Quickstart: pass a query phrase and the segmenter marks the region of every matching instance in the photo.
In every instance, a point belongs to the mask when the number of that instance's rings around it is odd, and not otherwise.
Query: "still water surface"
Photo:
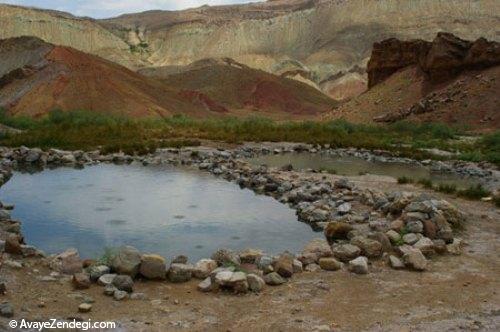
[[[168,258],[181,254],[188,255],[191,260],[207,257],[218,248],[226,247],[237,250],[249,247],[262,249],[270,253],[278,253],[285,250],[298,251],[311,239],[318,236],[305,224],[298,222],[293,210],[269,197],[258,195],[247,189],[241,189],[234,184],[207,174],[166,167],[138,166],[98,165],[79,170],[68,168],[60,168],[32,174],[18,172],[0,190],[0,200],[16,204],[12,217],[22,221],[22,230],[27,242],[49,253],[59,252],[69,247],[77,247],[82,257],[97,257],[103,253],[105,248],[127,244],[135,246],[141,251],[158,253]]]
[[[291,153],[271,155],[265,155],[249,159],[252,164],[257,165],[265,164],[271,167],[281,167],[290,164],[296,169],[300,170],[309,169],[334,171],[337,174],[347,176],[355,176],[366,173],[369,174],[389,176],[396,178],[405,176],[416,181],[423,179],[428,179],[437,184],[443,184],[454,185],[458,188],[466,188],[472,185],[479,183],[477,179],[452,174],[431,172],[429,168],[423,166],[411,165],[404,163],[389,162],[369,161],[357,157],[316,154],[304,152],[305,153]]]

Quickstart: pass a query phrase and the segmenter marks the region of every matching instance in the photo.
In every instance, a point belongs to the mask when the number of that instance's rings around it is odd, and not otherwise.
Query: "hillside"
[[[68,14],[12,6],[0,5],[0,38],[28,35],[37,36],[49,42],[71,47],[98,55],[132,68],[186,65],[201,59],[228,57],[251,67],[303,81],[327,93],[337,99],[347,99],[362,92],[367,85],[366,66],[373,43],[386,38],[412,39],[417,38],[431,40],[438,31],[448,31],[466,39],[475,39],[481,36],[498,41],[500,34],[498,22],[500,10],[500,3],[496,0],[455,0],[451,1],[437,0],[410,1],[406,0],[275,0],[250,4],[225,6],[203,7],[180,11],[152,11],[127,15],[105,20],[95,20],[74,17]]]
[[[68,110],[85,110],[136,117],[162,117],[174,114],[184,114],[197,117],[229,115],[244,116],[255,114],[284,119],[317,115],[331,109],[335,102],[319,91],[303,83],[249,68],[227,60],[202,61],[186,67],[151,69],[144,70],[146,74],[157,77],[151,78],[101,58],[78,51],[72,48],[52,45],[34,37],[19,37],[0,41],[0,107],[7,109],[9,114],[40,117],[55,109]],[[177,74],[168,76],[169,70],[177,70]],[[164,78],[161,82],[158,78]]]
[[[391,39],[376,43],[369,64],[370,90],[328,113],[326,119],[345,119],[349,121],[365,123],[376,122],[388,123],[403,120],[422,122],[441,122],[456,125],[464,125],[476,130],[485,131],[500,128],[500,55],[500,44],[482,39],[473,42],[465,41],[450,34],[439,33],[432,43],[420,40],[402,41]]]
[[[159,79],[168,85],[177,87],[184,91],[185,96],[191,96],[199,98],[200,94],[216,101],[225,108],[236,111],[240,114],[255,113],[268,116],[283,117],[311,117],[328,111],[337,103],[316,89],[298,81],[273,75],[263,71],[254,69],[238,63],[229,58],[200,60],[188,66],[168,67],[154,69],[148,68],[139,72]]]
[[[178,91],[152,79],[147,78],[121,66],[95,56],[84,53],[68,47],[54,46],[32,36],[0,40],[0,106],[6,109],[10,114],[40,117],[54,109],[69,110],[87,110],[134,117],[163,116],[179,113],[197,115],[205,110],[190,103],[178,95]]]

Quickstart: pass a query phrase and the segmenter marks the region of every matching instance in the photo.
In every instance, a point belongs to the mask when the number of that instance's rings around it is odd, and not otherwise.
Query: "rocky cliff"
[[[181,11],[152,11],[100,21],[78,18],[65,14],[0,5],[0,38],[23,34],[35,35],[53,43],[71,46],[84,51],[100,55],[131,67],[185,65],[203,58],[230,57],[249,66],[303,81],[337,98],[348,98],[359,93],[367,83],[365,68],[374,42],[389,38],[431,40],[439,30],[452,32],[465,39],[476,39],[482,36],[497,41],[500,35],[499,21],[500,2],[496,0],[325,0],[275,0],[259,3],[229,6],[203,7]],[[361,73],[355,68],[362,68]]]
[[[500,64],[500,43],[480,38],[473,42],[461,39],[450,33],[438,33],[435,39],[431,42],[420,40],[403,41],[393,38],[374,44],[372,54],[367,69],[369,81],[369,88],[383,81],[397,71],[408,66],[415,65],[421,70],[428,75],[429,80],[435,83],[445,81],[466,70],[483,69]]]
[[[423,122],[441,122],[463,126],[483,131],[499,129],[500,125],[500,115],[499,111],[500,99],[500,43],[480,38],[475,41],[467,41],[448,33],[438,33],[432,42],[420,40],[401,41],[393,38],[375,44],[368,66],[368,72],[370,89],[353,100],[345,103],[328,114],[326,118],[343,118],[350,121],[361,122],[393,122],[401,120],[409,120]]]

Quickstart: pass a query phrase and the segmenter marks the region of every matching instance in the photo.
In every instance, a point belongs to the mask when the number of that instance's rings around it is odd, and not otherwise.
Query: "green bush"
[[[414,180],[408,177],[404,176],[400,177],[399,176],[397,180],[398,184],[406,184],[413,183],[414,181]]]
[[[457,191],[458,196],[472,200],[478,200],[482,198],[487,197],[491,195],[491,192],[482,187],[482,185],[478,184],[474,186],[470,186],[469,188]]]
[[[434,189],[434,185],[432,181],[433,180],[427,179],[421,179],[417,182],[420,184],[424,186],[424,188],[429,189]]]
[[[444,184],[439,184],[437,188],[436,189],[437,191],[442,192],[448,194],[452,194],[456,193],[457,189],[456,185],[450,184],[452,185]]]

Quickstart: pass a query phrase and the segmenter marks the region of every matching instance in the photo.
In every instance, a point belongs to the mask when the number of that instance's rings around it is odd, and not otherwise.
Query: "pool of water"
[[[166,167],[111,165],[98,165],[79,170],[68,168],[60,168],[32,174],[17,172],[0,190],[0,201],[16,204],[12,217],[22,221],[22,230],[27,242],[49,253],[57,253],[69,247],[77,247],[82,257],[96,258],[103,253],[105,248],[126,244],[134,246],[144,252],[158,253],[168,258],[184,253],[192,260],[210,256],[216,249],[224,247],[237,250],[250,247],[264,250],[270,253],[278,253],[285,250],[298,251],[310,240],[316,236],[309,226],[298,221],[293,210],[270,197],[257,195],[247,189],[241,189],[234,184],[207,174]]]
[[[361,158],[348,156],[339,156],[304,152],[302,153],[293,153],[266,155],[250,158],[248,161],[255,165],[266,165],[272,167],[281,167],[290,164],[296,169],[300,170],[309,169],[333,171],[336,174],[347,176],[353,176],[367,174],[390,176],[397,179],[404,176],[417,181],[421,179],[428,179],[437,184],[443,184],[454,185],[458,188],[465,188],[480,183],[477,179],[464,177],[454,174],[441,173],[431,172],[429,168],[423,166],[411,165],[404,163],[389,162],[369,161]]]

